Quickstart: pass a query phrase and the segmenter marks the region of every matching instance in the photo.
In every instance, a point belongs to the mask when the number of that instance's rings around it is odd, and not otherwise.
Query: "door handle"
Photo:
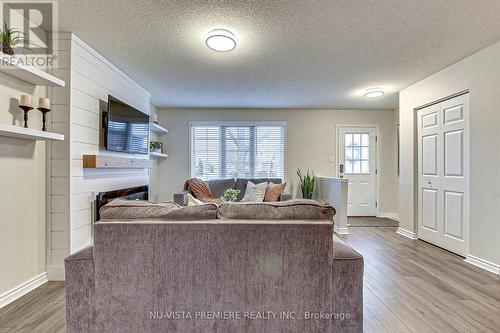
[[[344,164],[342,163],[340,164],[339,165],[339,177],[342,178],[343,178],[344,168]]]

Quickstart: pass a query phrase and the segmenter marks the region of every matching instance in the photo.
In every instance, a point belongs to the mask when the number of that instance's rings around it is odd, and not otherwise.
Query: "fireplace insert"
[[[100,218],[99,211],[101,207],[107,204],[114,199],[119,198],[130,200],[149,200],[148,194],[149,186],[144,184],[144,186],[115,190],[104,192],[99,192],[96,198],[95,213],[96,217],[95,221],[99,221]]]

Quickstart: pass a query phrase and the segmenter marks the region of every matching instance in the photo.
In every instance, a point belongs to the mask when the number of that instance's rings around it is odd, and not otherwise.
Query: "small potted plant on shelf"
[[[237,199],[237,197],[240,192],[240,190],[236,189],[227,189],[219,199],[225,202],[235,202]]]
[[[159,153],[163,153],[163,146],[161,142],[153,141],[151,141],[150,144],[150,151],[153,152]]]
[[[312,199],[312,197],[314,190],[315,184],[314,171],[308,169],[306,174],[304,175],[303,176],[300,169],[297,169],[297,174],[299,177],[301,188],[302,194],[304,199]]]
[[[13,28],[9,28],[6,22],[4,20],[3,26],[0,30],[0,51],[8,55],[14,55],[14,51],[13,46],[17,45],[23,41],[23,37],[21,32]]]

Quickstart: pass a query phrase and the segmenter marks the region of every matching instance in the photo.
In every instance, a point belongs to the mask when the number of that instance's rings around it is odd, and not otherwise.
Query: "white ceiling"
[[[73,32],[96,49],[112,62],[152,93],[153,104],[162,107],[308,108],[395,108],[398,103],[398,91],[427,76],[495,42],[500,40],[500,0],[422,0],[262,1],[207,1],[59,0],[60,30]],[[204,42],[204,34],[213,28],[227,28],[236,34],[239,42],[236,49],[227,53],[218,53],[207,48]],[[362,98],[362,89],[380,85],[388,91],[383,97],[371,99]]]

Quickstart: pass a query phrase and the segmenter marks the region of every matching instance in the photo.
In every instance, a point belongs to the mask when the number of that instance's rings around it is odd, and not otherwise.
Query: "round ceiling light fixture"
[[[365,90],[364,95],[364,97],[370,98],[379,97],[383,95],[384,95],[384,89],[380,87],[373,87],[375,88],[370,88]]]
[[[214,29],[207,34],[206,45],[211,49],[220,52],[227,52],[233,50],[237,44],[235,35],[231,31],[224,29]]]

